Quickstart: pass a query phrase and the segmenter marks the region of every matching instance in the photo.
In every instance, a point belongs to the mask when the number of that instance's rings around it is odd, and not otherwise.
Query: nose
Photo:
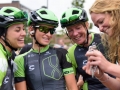
[[[100,31],[103,32],[104,32],[103,28],[104,27],[100,25],[99,28]]]
[[[79,30],[73,30],[73,35],[75,36],[79,33],[77,31]]]
[[[26,31],[24,30],[22,30],[21,35],[25,36],[26,35]]]

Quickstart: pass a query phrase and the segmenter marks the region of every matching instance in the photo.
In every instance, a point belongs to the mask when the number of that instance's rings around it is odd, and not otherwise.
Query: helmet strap
[[[16,50],[18,49],[13,47],[8,43],[10,42],[7,42],[6,34],[7,32],[7,28],[5,28],[5,31],[3,35],[3,38],[1,38],[4,42],[6,46],[7,46],[12,50],[18,51]]]
[[[4,42],[6,46],[7,46],[12,50],[18,51],[16,50],[18,49],[13,47],[7,42],[6,38],[1,38]]]

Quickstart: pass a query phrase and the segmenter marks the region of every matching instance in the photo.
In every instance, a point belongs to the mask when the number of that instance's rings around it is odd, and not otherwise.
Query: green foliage
[[[89,29],[92,29],[93,25],[93,23],[90,23]]]
[[[25,43],[26,44],[32,42],[32,39],[29,33],[28,34],[28,29],[26,27],[25,31],[26,31],[25,41],[24,39]]]
[[[80,7],[83,8],[83,6],[84,8],[83,3],[85,3],[85,0],[73,0],[72,2],[72,6],[80,8]]]
[[[25,44],[32,42],[32,37],[31,39],[30,35],[26,35],[25,40]]]

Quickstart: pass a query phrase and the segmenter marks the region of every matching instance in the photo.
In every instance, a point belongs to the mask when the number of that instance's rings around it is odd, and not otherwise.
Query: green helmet
[[[63,13],[61,19],[60,18],[61,27],[63,28],[68,26],[73,25],[78,22],[84,22],[88,21],[88,19],[87,14],[85,10],[81,8],[71,8],[69,9]]]
[[[27,23],[28,18],[27,13],[22,11],[19,9],[15,7],[2,7],[0,10],[0,27],[6,27],[12,24],[12,23],[21,22],[25,22],[26,21]]]
[[[43,23],[47,24],[52,25],[55,27],[59,26],[58,25],[58,19],[53,12],[45,8],[41,8],[39,9],[38,9],[34,11],[33,10],[30,14],[30,18],[28,22],[28,25],[34,24],[37,25]]]

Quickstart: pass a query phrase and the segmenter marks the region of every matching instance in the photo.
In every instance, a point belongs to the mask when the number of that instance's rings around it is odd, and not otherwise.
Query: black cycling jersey
[[[68,51],[69,53],[68,54],[72,61],[73,65],[74,66],[77,73],[78,74],[80,75],[80,73],[83,77],[84,82],[87,82],[88,86],[88,88],[87,86],[88,90],[106,90],[106,88],[98,79],[94,78],[92,78],[90,74],[89,76],[82,68],[87,62],[87,57],[85,55],[88,50],[89,47],[84,47],[80,45],[74,44]],[[102,44],[101,41],[100,35],[99,34],[95,34],[91,33],[92,37],[92,41],[90,45],[94,44],[98,47],[96,48],[105,55],[105,49]]]
[[[24,81],[26,81],[27,85],[27,86],[29,89],[30,90],[66,90],[65,81],[63,74],[66,75],[72,73],[74,73],[72,66],[72,64],[67,60],[65,54],[66,56],[67,51],[65,49],[59,48],[56,49],[47,47],[39,53],[39,52],[32,49],[28,52],[24,54],[22,54],[16,57],[15,60],[16,64],[18,65],[18,69],[15,73],[15,81],[16,83]]]
[[[11,59],[14,60],[16,56],[16,55],[15,51],[12,51],[12,54]]]
[[[19,54],[22,54],[29,51],[32,47],[32,43],[30,43],[26,44],[20,51]]]

